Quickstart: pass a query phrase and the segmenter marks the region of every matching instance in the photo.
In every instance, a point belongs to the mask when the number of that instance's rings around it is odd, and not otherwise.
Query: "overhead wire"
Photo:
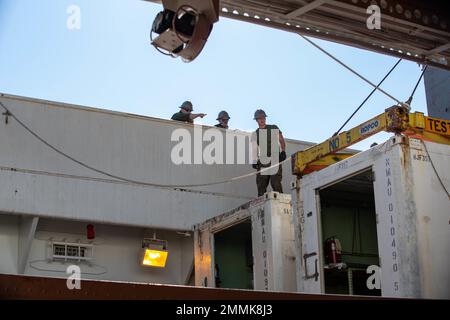
[[[256,175],[272,169],[292,159],[288,157],[283,161],[261,170],[238,176],[224,180],[206,183],[194,184],[164,184],[137,180],[126,178],[94,167],[84,162],[79,160],[56,147],[51,144],[30,128],[14,114],[0,101],[0,105],[3,107],[7,114],[17,121],[23,128],[49,148],[68,159],[90,170],[117,180],[139,185],[163,188],[174,189],[211,186],[216,185],[234,182],[243,179]],[[399,104],[403,104],[402,102],[379,87],[382,83],[396,67],[400,63],[401,59],[395,64],[384,78],[376,85],[353,69],[331,54],[311,40],[301,34],[299,34],[302,38],[334,60],[373,87],[374,89],[369,95],[344,124],[335,134],[336,135],[366,102],[375,91],[379,91]],[[409,100],[411,100],[424,73],[426,68],[426,66],[423,72],[411,95]]]
[[[410,108],[411,103],[413,99],[415,93],[426,71],[428,66],[426,64],[424,67],[417,82],[416,83],[407,101],[404,104],[397,99],[383,90],[379,87],[399,63],[403,59],[399,59],[395,65],[391,69],[386,76],[382,79],[378,85],[375,85],[370,81],[353,69],[337,58],[331,54],[314,42],[303,35],[299,34],[302,38],[318,49],[338,63],[351,72],[369,84],[374,88],[372,92],[369,95],[346,121],[333,136],[336,136],[354,115],[364,104],[376,90],[381,92],[398,103],[400,105],[406,105]],[[422,141],[426,152],[431,164],[432,168],[438,179],[440,184],[449,198],[450,198],[449,193],[444,184],[432,160],[424,141]]]
[[[450,196],[449,192],[445,186],[436,168],[429,152],[425,142],[422,139],[421,141],[422,143],[433,170],[438,180],[444,191],[449,199],[450,201]]]
[[[95,182],[114,184],[118,184],[136,186],[147,188],[155,188],[163,190],[176,191],[182,192],[195,193],[205,195],[218,196],[230,198],[236,198],[245,199],[249,200],[254,198],[250,197],[241,195],[237,195],[229,193],[212,191],[200,190],[185,188],[162,188],[140,184],[136,184],[120,180],[115,179],[101,178],[97,178],[88,176],[84,176],[61,173],[42,171],[3,166],[0,166],[0,171],[28,174],[61,178],[80,180]]]
[[[439,182],[447,196],[450,200],[450,195],[437,170],[426,145],[425,141],[421,140],[428,158],[430,162],[432,168]],[[426,65],[423,69],[420,75],[418,80],[415,85],[406,103],[410,105],[413,99],[415,93],[426,71],[428,66]]]
[[[407,105],[410,106],[413,99],[415,93],[428,67],[426,64],[422,71],[419,78],[414,87],[410,95],[410,96],[406,102]]]
[[[350,67],[339,59],[308,38],[301,34],[298,35],[315,47],[331,58],[345,68],[370,85],[374,88],[393,100],[397,103],[401,105],[403,103],[402,102],[376,85],[352,68]]]
[[[377,90],[377,89],[387,78],[398,65],[402,60],[401,57],[377,85],[355,110],[349,117],[342,125],[333,135],[333,136],[337,136],[340,132],[354,116],[362,107]]]

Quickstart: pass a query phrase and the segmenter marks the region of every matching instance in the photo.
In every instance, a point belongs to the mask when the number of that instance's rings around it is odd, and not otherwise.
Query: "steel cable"
[[[339,129],[335,132],[333,136],[337,136],[340,132],[347,124],[353,117],[369,99],[377,89],[387,78],[398,65],[402,60],[401,57],[396,63],[389,71],[384,77],[371,92],[355,110],[350,116]]]
[[[367,83],[377,90],[396,102],[401,106],[402,102],[385,91],[376,85],[356,71],[337,58],[335,57],[317,44],[303,35],[299,34],[304,40],[308,42],[315,47],[334,60],[348,70]]]
[[[125,178],[96,168],[77,159],[54,146],[48,142],[43,138],[35,132],[19,119],[0,101],[0,104],[10,116],[18,122],[23,128],[48,147],[59,154],[72,161],[90,170],[109,177],[118,180],[123,181],[134,184],[162,188],[173,189],[175,190],[183,188],[211,186],[233,182],[246,178],[257,175],[258,171],[252,172],[239,176],[224,180],[207,183],[195,184],[186,184],[180,185],[164,184],[148,182]],[[272,169],[290,160],[292,158],[288,156],[285,160],[269,167],[263,169],[259,171],[260,172],[264,172]]]

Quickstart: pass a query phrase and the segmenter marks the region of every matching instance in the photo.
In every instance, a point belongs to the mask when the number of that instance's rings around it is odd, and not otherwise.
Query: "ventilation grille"
[[[93,255],[93,249],[91,245],[76,243],[52,242],[52,256],[53,260],[61,260],[84,261],[91,260]]]

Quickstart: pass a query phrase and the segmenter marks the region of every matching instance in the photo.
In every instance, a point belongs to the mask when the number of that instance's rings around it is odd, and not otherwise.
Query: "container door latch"
[[[305,268],[305,279],[313,279],[316,281],[318,281],[319,274],[318,271],[318,259],[316,258],[314,262],[315,266],[315,269],[313,274],[308,274],[307,259],[308,259],[317,255],[316,251],[311,253],[305,254],[303,256]]]

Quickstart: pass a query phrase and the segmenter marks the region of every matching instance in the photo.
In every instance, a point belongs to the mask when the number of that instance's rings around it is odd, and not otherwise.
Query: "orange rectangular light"
[[[165,267],[166,262],[168,254],[168,251],[151,249],[146,248],[144,254],[142,262],[143,267],[144,266],[161,267],[161,268]]]

